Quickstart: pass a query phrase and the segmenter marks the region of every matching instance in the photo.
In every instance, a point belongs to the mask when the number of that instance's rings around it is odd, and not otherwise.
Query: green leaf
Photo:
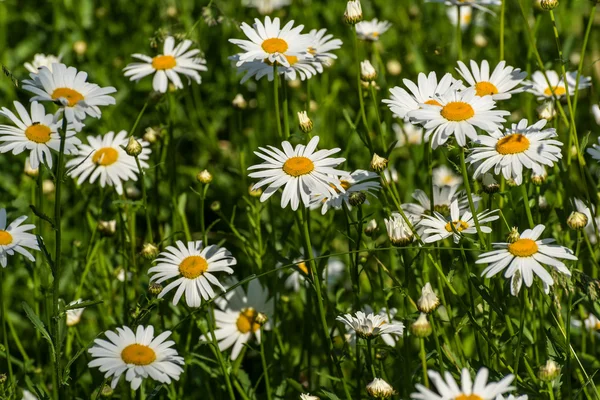
[[[150,400],[157,397],[160,391],[163,389],[164,385],[161,384],[161,385],[156,386],[152,391],[146,398],[148,400]]]
[[[72,310],[77,309],[83,308],[90,307],[94,305],[103,303],[103,300],[92,300],[88,301],[85,301],[78,303],[70,305],[66,305],[64,309],[64,311]]]
[[[31,321],[35,327],[50,344],[51,350],[54,358],[56,356],[55,351],[54,345],[52,339],[50,335],[46,329],[43,323],[33,310],[26,302],[22,302],[22,306],[27,316]]]
[[[336,394],[323,390],[321,390],[321,395],[328,399],[333,400],[340,400],[340,399]]]
[[[46,221],[51,225],[52,229],[55,229],[55,224],[53,219],[51,218],[46,214],[38,210],[34,205],[30,205],[29,207],[36,216]]]

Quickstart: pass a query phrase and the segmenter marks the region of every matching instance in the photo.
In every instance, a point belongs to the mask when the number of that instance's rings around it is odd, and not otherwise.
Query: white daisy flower
[[[66,325],[69,327],[77,325],[80,321],[83,313],[85,309],[85,307],[81,307],[81,308],[70,309],[66,311]],[[82,299],[81,298],[79,299],[74,301],[68,304],[70,306],[76,305],[82,303]]]
[[[480,67],[475,61],[471,60],[470,64],[471,70],[462,62],[458,61],[459,68],[456,68],[457,72],[463,77],[465,81],[475,89],[477,95],[481,97],[491,95],[494,101],[510,99],[513,94],[519,93],[524,91],[529,88],[525,86],[520,86],[527,76],[527,72],[524,72],[511,66],[506,66],[506,61],[502,61],[495,67],[490,76],[490,67],[487,60],[483,60]]]
[[[385,344],[391,347],[395,347],[397,342],[398,337],[403,335],[404,329],[404,324],[399,320],[395,318],[397,314],[398,310],[395,308],[390,308],[389,311],[384,307],[376,314],[383,318],[386,323],[401,326],[401,330],[393,333],[385,333],[381,334],[381,338]],[[367,314],[375,313],[372,307],[365,304],[364,311]],[[352,335],[355,336],[355,332],[351,332]]]
[[[149,75],[154,74],[153,83],[153,89],[157,92],[166,93],[168,86],[168,81],[171,81],[176,88],[181,89],[185,88],[178,74],[184,75],[188,77],[188,81],[192,79],[199,84],[201,83],[201,77],[198,71],[207,71],[206,62],[203,58],[197,56],[201,51],[197,49],[189,50],[193,42],[190,40],[184,40],[175,47],[175,40],[171,35],[164,40],[163,53],[154,57],[150,57],[139,53],[133,54],[132,57],[143,61],[129,64],[124,69],[124,75],[132,81],[137,81]]]
[[[251,166],[247,170],[263,170],[256,172],[252,172],[247,176],[262,179],[253,186],[253,190],[268,185],[261,196],[259,201],[264,202],[276,192],[280,187],[284,186],[281,202],[281,207],[285,209],[290,202],[293,210],[297,210],[301,201],[306,208],[310,206],[310,192],[337,194],[346,192],[336,176],[348,176],[346,172],[334,168],[346,160],[342,158],[328,158],[341,150],[338,148],[315,151],[320,137],[314,136],[306,146],[298,144],[294,149],[288,141],[282,142],[282,151],[270,145],[268,149],[261,147],[254,153],[265,161],[265,163]]]
[[[37,74],[40,68],[45,67],[49,68],[52,72],[52,64],[59,63],[62,57],[60,56],[56,57],[56,56],[50,54],[46,55],[42,53],[34,54],[34,58],[31,62],[27,62],[23,65],[28,71],[32,73]]]
[[[531,287],[535,273],[543,281],[544,289],[547,293],[554,282],[550,274],[542,265],[543,264],[553,267],[558,272],[570,277],[571,273],[560,259],[577,260],[577,258],[570,249],[557,245],[551,245],[555,240],[550,238],[538,240],[546,226],[540,224],[533,229],[527,229],[521,234],[519,239],[512,243],[494,243],[493,247],[498,249],[480,255],[476,263],[480,264],[485,263],[490,265],[482,272],[482,276],[490,278],[506,268],[504,278],[511,278],[511,293],[517,296],[524,280],[527,287]]]
[[[587,149],[586,152],[591,155],[594,160],[600,161],[600,138],[599,136],[598,141],[599,144],[593,144],[592,147]]]
[[[437,371],[427,371],[433,387],[437,390],[437,393],[420,384],[416,385],[417,392],[411,394],[411,399],[424,400],[432,400],[453,399],[460,400],[464,399],[475,400],[494,400],[497,396],[515,389],[510,385],[514,378],[514,375],[510,374],[506,376],[498,382],[488,383],[489,370],[485,367],[478,370],[474,383],[467,368],[462,369],[460,387],[456,382],[451,373],[446,371],[443,378]]]
[[[283,75],[286,81],[292,81],[298,79],[303,81],[308,79],[317,74],[317,68],[314,66],[318,65],[322,72],[322,65],[312,59],[293,57],[288,57],[289,61],[289,66],[276,65],[276,70],[279,75]],[[260,61],[248,61],[236,67],[238,72],[244,74],[240,83],[244,83],[253,77],[257,81],[267,75],[268,81],[273,81],[274,77],[274,70],[273,65]],[[232,56],[228,58],[237,64],[240,54]]]
[[[373,195],[381,188],[379,181],[379,175],[373,172],[362,170],[357,170],[348,176],[340,178],[334,177],[339,180],[339,185],[343,187],[346,192],[333,194],[329,190],[325,193],[311,192],[311,201],[310,208],[313,209],[321,208],[321,214],[325,215],[328,210],[332,208],[340,210],[344,202],[350,210],[352,207],[349,200],[351,193],[362,192]],[[368,197],[364,203],[369,204]]]
[[[382,102],[387,104],[395,117],[403,119],[407,118],[407,114],[411,111],[420,109],[422,104],[441,105],[436,98],[440,94],[447,92],[450,87],[454,85],[458,87],[462,86],[461,82],[454,79],[450,73],[445,74],[438,83],[436,72],[430,72],[429,75],[420,72],[418,76],[417,84],[407,79],[403,79],[403,83],[409,89],[410,93],[403,88],[398,87],[390,88],[391,98],[382,100]]]
[[[370,339],[378,337],[384,334],[403,335],[404,326],[402,323],[390,322],[382,316],[371,313],[367,314],[361,311],[357,311],[354,315],[350,314],[346,314],[342,316],[338,316],[335,320],[342,322],[352,329],[357,336],[364,339]]]
[[[38,169],[40,164],[45,164],[51,169],[53,164],[51,150],[59,152],[61,139],[58,130],[62,128],[63,120],[55,121],[53,114],[46,114],[44,106],[36,101],[32,102],[30,107],[31,113],[20,103],[15,100],[14,105],[18,116],[5,107],[0,108],[0,115],[10,119],[14,126],[0,124],[0,153],[11,152],[16,155],[29,150],[29,162],[31,168]],[[77,137],[72,125],[68,124],[65,136],[64,154],[73,154],[77,153],[77,146],[82,143]]]
[[[577,84],[576,80],[577,72],[575,71],[567,73],[567,86],[562,77],[556,72],[552,70],[546,72],[546,76],[548,80],[544,77],[544,73],[540,71],[536,71],[532,76],[532,81],[524,82],[532,86],[527,91],[537,96],[538,100],[553,98],[553,94],[559,99],[564,98],[568,89],[570,97],[574,95]],[[579,88],[580,90],[591,86],[591,77],[587,77],[581,76],[579,82]]]
[[[104,333],[109,340],[95,339],[95,344],[88,351],[94,359],[87,364],[89,368],[98,367],[101,372],[105,373],[104,378],[112,378],[111,387],[115,389],[120,378],[124,373],[126,381],[131,382],[131,389],[138,390],[143,380],[149,377],[154,380],[168,385],[174,380],[178,380],[183,370],[180,366],[184,364],[184,360],[172,346],[176,343],[165,340],[171,335],[171,331],[166,331],[154,338],[154,328],[150,325],[145,328],[139,325],[135,333],[127,325],[116,329],[117,333],[109,330]]]
[[[220,350],[224,351],[233,346],[231,354],[231,360],[236,360],[244,344],[254,337],[259,344],[261,340],[261,326],[255,321],[260,312],[268,317],[267,322],[262,326],[262,330],[271,330],[271,321],[274,309],[273,299],[269,299],[269,291],[261,286],[259,280],[255,279],[249,282],[247,292],[245,292],[241,285],[229,292],[223,297],[216,298],[215,302],[221,310],[215,310],[216,329],[215,334]],[[236,282],[232,280],[229,286],[233,286]],[[203,337],[200,339],[207,340],[207,338]]]
[[[469,207],[468,199],[464,191],[459,191],[459,186],[446,186],[440,187],[433,185],[434,211],[446,216],[449,215],[450,206],[454,199],[458,201],[460,215],[470,208]],[[423,191],[417,188],[412,196],[418,203],[405,203],[401,205],[407,216],[416,221],[420,221],[424,215],[429,215],[431,208],[431,198]],[[481,199],[479,196],[473,196],[473,201],[476,208]]]
[[[491,14],[495,14],[484,6],[497,6],[502,4],[502,0],[426,0],[426,2],[444,3],[448,6],[460,6],[462,11],[471,7]]]
[[[474,174],[475,178],[487,172],[493,168],[496,175],[501,173],[507,179],[513,179],[518,186],[523,183],[523,167],[532,170],[534,174],[541,175],[545,172],[544,166],[552,167],[562,157],[561,150],[562,143],[554,138],[558,136],[554,128],[544,129],[548,121],[543,119],[528,127],[527,119],[522,119],[518,124],[514,124],[503,132],[498,130],[487,135],[478,135],[476,142],[479,146],[473,149],[466,161],[472,164],[477,164]]]
[[[225,289],[214,275],[217,272],[233,273],[231,266],[237,265],[237,261],[227,249],[213,245],[204,247],[202,241],[189,242],[185,244],[181,241],[177,241],[175,246],[168,246],[165,251],[160,253],[158,257],[154,262],[158,264],[149,269],[147,273],[151,274],[150,281],[160,284],[173,278],[178,278],[164,287],[158,298],[162,298],[170,291],[177,288],[172,304],[176,306],[185,292],[185,303],[190,307],[200,307],[202,299],[206,301],[215,297],[216,293],[211,286],[213,285],[224,291]]]
[[[385,182],[382,178],[382,184],[384,185],[388,185],[394,183],[398,183],[399,179],[398,171],[397,170],[394,166],[390,165],[383,171],[383,175],[385,178]]]
[[[406,146],[406,144],[413,145],[420,145],[423,140],[423,135],[424,131],[422,127],[414,125],[410,123],[403,123],[402,128],[398,123],[393,123],[392,128],[396,136],[396,143],[395,147],[398,148]]]
[[[392,24],[387,21],[380,21],[376,18],[370,21],[362,21],[356,24],[355,27],[358,38],[362,40],[374,41],[378,41],[380,36],[388,30],[392,25]]]
[[[251,8],[256,8],[259,13],[263,15],[269,14],[275,10],[283,8],[283,7],[291,4],[293,0],[242,0],[242,5]]]
[[[285,279],[284,283],[284,287],[294,292],[299,292],[301,287],[308,284],[306,278],[310,273],[308,267],[306,263],[303,259],[298,258],[293,260],[296,267],[289,276]]]
[[[24,80],[23,89],[36,94],[29,101],[50,101],[60,103],[61,107],[59,112],[63,112],[68,122],[73,124],[75,130],[80,131],[83,127],[83,122],[87,116],[101,118],[100,106],[115,105],[115,99],[108,95],[117,91],[114,87],[107,87],[103,88],[96,84],[86,82],[88,76],[86,72],[80,71],[73,67],[69,67],[61,63],[54,63],[51,69],[43,66],[38,73],[30,73],[31,80]]]
[[[341,48],[343,43],[340,39],[334,38],[332,34],[327,34],[327,29],[318,30],[314,29],[307,34],[311,37],[311,43],[307,52],[313,55],[312,64],[320,74],[323,72],[323,68],[331,65],[332,61],[338,57],[332,51]]]
[[[390,242],[396,246],[405,246],[412,242],[414,236],[413,232],[401,214],[397,212],[393,212],[389,219],[385,218],[384,217],[384,221]],[[414,227],[415,220],[408,215],[407,215],[407,218],[411,223]]]
[[[138,167],[134,157],[128,155],[124,149],[128,142],[128,133],[123,130],[115,135],[112,131],[104,135],[86,137],[90,145],[80,144],[77,158],[68,161],[66,165],[69,170],[68,175],[74,178],[78,178],[78,185],[89,179],[90,183],[94,183],[99,176],[101,186],[114,186],[118,194],[123,194],[122,182],[129,180],[137,181]],[[138,157],[141,167],[145,169],[149,167],[147,163],[151,150],[147,141],[137,139],[144,149]]]
[[[583,321],[583,325],[587,330],[592,332],[596,332],[600,330],[600,320],[593,314],[589,314],[587,318]],[[580,326],[580,323],[576,324]]]
[[[600,125],[600,107],[598,104],[594,104],[591,109],[593,115],[597,124]]]
[[[587,218],[587,224],[584,229],[584,231],[592,245],[596,245],[597,241],[596,229],[592,220],[594,217],[597,227],[600,227],[600,218],[596,216],[595,208],[592,204],[592,210],[587,206],[585,202],[579,199],[575,198],[573,201],[575,209],[579,212],[584,214]]]
[[[440,187],[447,186],[455,186],[463,184],[463,178],[460,176],[454,173],[454,171],[445,165],[442,165],[433,169],[432,172],[433,185]]]
[[[23,395],[22,400],[39,400],[39,398],[28,390],[23,390],[22,393]]]
[[[471,7],[462,7],[460,11],[460,22],[461,30],[466,30],[470,25],[473,19],[472,16],[473,12]],[[456,27],[458,20],[458,9],[455,7],[448,7],[446,10],[447,15],[452,25]]]
[[[424,215],[422,220],[419,222],[419,226],[423,228],[423,233],[422,240],[426,243],[431,243],[443,240],[453,235],[454,243],[458,244],[464,234],[477,234],[477,230],[474,222],[472,213],[467,210],[463,212],[462,217],[459,209],[458,200],[454,200],[451,204],[450,209],[450,219],[434,211],[434,215]],[[498,219],[497,210],[487,210],[477,214],[480,229],[484,233],[491,233],[492,229],[484,224]]]
[[[522,396],[516,395],[508,395],[508,397],[504,397],[504,396],[499,394],[496,398],[495,400],[528,400],[528,396],[526,395],[520,395]]]
[[[306,278],[310,275],[309,267],[306,263],[303,258],[295,258],[292,262],[294,263],[296,268],[293,268],[292,273],[284,280],[284,287],[294,292],[299,292],[302,286],[308,286],[308,281]],[[326,281],[328,287],[333,288],[342,279],[346,269],[344,262],[338,258],[334,257],[328,257],[327,264],[323,270],[322,275],[323,280]],[[281,267],[280,263],[276,266]],[[299,253],[303,253],[302,249]]]
[[[510,115],[510,111],[494,110],[496,104],[490,95],[482,98],[476,95],[476,91],[472,88],[462,91],[452,88],[445,93],[437,97],[438,105],[423,103],[419,106],[423,107],[408,113],[409,117],[424,125],[426,131],[425,136],[426,141],[431,139],[431,145],[433,149],[446,143],[450,136],[454,135],[459,146],[466,147],[466,137],[472,140],[477,140],[477,133],[475,128],[479,128],[488,132],[492,132],[500,128],[505,120],[504,116]]]
[[[319,397],[311,395],[308,393],[302,393],[304,394],[300,394],[300,400],[320,400]]]
[[[29,261],[34,262],[35,258],[26,248],[40,251],[36,236],[28,232],[36,227],[32,224],[21,225],[27,218],[27,216],[21,216],[7,226],[7,216],[6,211],[3,207],[0,211],[0,264],[4,269],[7,265],[7,255],[13,256],[16,252],[26,257]]]
[[[305,58],[312,58],[312,54],[308,53],[308,48],[311,46],[312,36],[300,33],[305,26],[301,25],[294,27],[294,20],[287,23],[281,30],[279,17],[272,20],[267,15],[264,24],[257,18],[253,27],[243,22],[240,28],[250,40],[233,39],[229,39],[230,42],[239,46],[244,52],[239,54],[239,58],[236,65],[240,67],[243,63],[253,61],[261,61],[265,63],[277,63],[286,67],[291,66],[288,57]]]

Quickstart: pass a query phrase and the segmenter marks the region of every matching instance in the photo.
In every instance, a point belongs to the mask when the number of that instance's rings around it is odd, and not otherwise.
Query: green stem
[[[373,107],[375,111],[378,124],[379,134],[382,148],[382,152],[385,152],[387,150],[386,147],[384,133],[378,106],[376,93],[374,85],[370,85],[370,88],[371,98],[373,102]]]
[[[207,232],[205,226],[205,203],[206,195],[208,190],[209,184],[205,184],[207,185],[204,185],[203,189],[200,194],[200,222],[202,235],[203,243],[205,247],[208,245],[207,236]]]
[[[442,374],[445,370],[445,364],[444,364],[442,355],[438,336],[437,327],[435,320],[435,316],[432,312],[432,314],[430,314],[430,321],[432,328],[432,333],[438,357],[438,362],[440,371]]]
[[[225,364],[221,350],[219,348],[215,333],[214,318],[214,307],[209,306],[210,310],[210,314],[208,320],[209,324],[209,328],[213,345],[215,350],[215,355],[217,356],[217,360],[221,368],[225,381],[230,400],[235,400],[236,398],[231,382],[230,376],[227,368]]]
[[[420,338],[420,356],[422,367],[423,376],[423,380],[425,387],[429,388],[428,374],[427,371],[427,364],[425,346],[425,340],[424,338]]]
[[[134,133],[148,105],[148,101],[146,101],[146,102],[141,110],[138,115],[132,127],[129,132],[129,136],[133,136]]]
[[[284,130],[286,139],[290,137],[289,113],[288,87],[287,82],[284,74],[282,80],[283,96],[283,112]]]
[[[373,379],[377,377],[377,376],[372,359],[372,339],[366,339],[367,344],[366,357],[367,367],[368,369],[372,374]]]
[[[263,370],[265,384],[267,392],[267,399],[270,400],[272,399],[270,381],[267,363],[264,348],[264,340],[265,338],[264,333],[264,329],[263,331],[261,327],[261,332],[260,349],[261,359]]]
[[[462,6],[458,5],[456,6],[457,10],[457,15],[456,34],[457,56],[457,60],[462,60],[463,56],[462,51],[462,37],[461,16],[461,7]]]
[[[464,147],[461,147],[460,156],[461,167],[463,179],[468,200],[470,209],[472,214],[474,223],[477,231],[480,242],[480,246],[483,248],[487,248],[487,243],[482,233],[478,219],[476,207],[475,207],[471,190],[469,177],[467,171],[467,167],[465,161],[465,151]]]
[[[554,400],[555,399],[554,395],[554,391],[552,382],[549,382],[547,383],[548,387],[548,391],[550,400]],[[567,378],[570,379],[570,378],[571,377]],[[570,391],[569,393],[571,393]]]
[[[526,305],[527,291],[523,289],[523,295],[521,299],[521,304],[520,317],[518,337],[518,343],[516,351],[514,373],[515,376],[518,376],[519,365],[521,357],[522,347],[522,340],[524,331],[525,309]]]
[[[280,112],[279,97],[279,93],[278,82],[279,78],[276,63],[274,63],[273,68],[274,95],[275,111],[275,117],[277,125],[278,136],[280,140],[283,139],[283,134],[281,122]]]
[[[500,16],[500,46],[499,61],[505,60],[504,59],[505,39],[504,35],[505,27],[505,18],[506,4],[506,0],[502,0]]]
[[[142,198],[145,215],[146,223],[146,235],[148,243],[153,243],[153,237],[152,228],[149,210],[147,200],[147,195],[145,183],[145,173],[141,166],[138,156],[135,156],[136,163],[140,176],[140,184],[142,188]]]
[[[4,345],[5,349],[8,371],[9,385],[6,386],[12,386],[14,383],[14,378],[9,344],[6,326],[8,318],[6,311],[6,307],[3,288],[4,284],[4,268],[0,266],[0,308],[2,328],[3,340]]]
[[[530,228],[533,229],[535,225],[534,224],[532,214],[530,209],[528,196],[526,184],[524,181],[520,186],[522,194],[523,200],[524,205],[529,225]]]
[[[360,108],[360,114],[365,130],[365,139],[371,153],[373,153],[373,148],[370,137],[369,128],[366,116],[362,89],[361,78],[361,74],[360,61],[358,47],[358,40],[356,32],[354,27],[352,27],[353,31],[353,41],[355,53],[357,72],[357,86]]]

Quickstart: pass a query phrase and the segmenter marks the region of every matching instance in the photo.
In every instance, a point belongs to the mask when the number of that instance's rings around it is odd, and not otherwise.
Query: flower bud
[[[439,299],[433,290],[430,283],[428,281],[423,287],[421,297],[417,301],[417,307],[421,313],[430,313],[438,307],[440,303]]]
[[[411,323],[410,329],[411,333],[417,337],[422,338],[428,337],[432,332],[432,328],[429,322],[425,313],[421,313],[417,320],[412,324]]]
[[[488,39],[483,35],[479,33],[477,33],[474,37],[473,42],[474,40],[474,44],[478,47],[483,48],[487,47],[488,43]]]
[[[85,54],[87,50],[87,46],[88,47],[86,42],[82,40],[77,40],[79,41],[74,42],[73,47],[74,52],[79,56],[81,56]]]
[[[365,81],[366,82],[370,82],[374,81],[377,77],[377,72],[369,60],[365,60],[360,63],[361,73],[361,80]]]
[[[158,139],[160,135],[158,131],[155,128],[151,127],[147,127],[143,136],[143,139],[151,144],[155,143]]]
[[[532,183],[537,186],[541,186],[546,180],[548,175],[546,171],[545,168],[541,174],[533,173],[532,172],[531,179]]]
[[[351,206],[355,206],[362,205],[366,200],[366,194],[362,192],[354,192],[350,194],[349,198],[349,202]]]
[[[216,212],[220,211],[221,207],[221,203],[219,201],[215,201],[211,203],[210,207],[212,211]]]
[[[125,193],[128,199],[140,199],[142,194],[142,192],[135,186],[127,186],[125,189]]]
[[[577,211],[573,211],[570,215],[567,220],[567,224],[571,229],[576,230],[580,230],[587,226],[588,222],[588,217],[583,213]]]
[[[39,168],[33,169],[30,164],[29,157],[27,157],[25,161],[24,173],[28,176],[32,178],[36,178],[39,174]]]
[[[489,173],[485,173],[482,179],[483,191],[488,194],[493,194],[497,193],[500,189],[500,186],[493,176],[493,175]]]
[[[554,101],[548,101],[538,106],[536,110],[540,119],[545,119],[549,121],[555,118],[557,114],[556,107],[554,103]]]
[[[376,399],[387,399],[394,395],[395,392],[392,386],[388,384],[385,380],[378,378],[374,378],[374,380],[367,385],[366,388],[367,393],[372,397]]]
[[[142,151],[142,147],[140,143],[132,136],[130,136],[127,144],[125,150],[127,154],[133,157],[136,157],[140,155]]]
[[[158,296],[163,290],[163,286],[160,284],[155,282],[151,282],[148,287],[148,293],[152,295],[153,296]]]
[[[397,60],[389,60],[386,64],[386,68],[389,74],[393,76],[397,76],[401,74],[402,70],[402,66],[400,62]]]
[[[299,121],[299,126],[301,131],[305,133],[310,133],[313,129],[313,122],[308,116],[306,111],[302,111],[297,113]]]
[[[347,24],[351,25],[355,25],[363,19],[363,16],[361,4],[359,0],[349,0],[344,15],[344,20]]]
[[[265,314],[261,312],[260,312],[256,315],[255,320],[255,322],[261,326],[265,325],[266,324],[268,320],[268,316]]]
[[[204,170],[198,173],[196,177],[197,181],[203,184],[208,184],[212,182],[213,178],[212,174],[207,170],[205,168]]]
[[[250,185],[250,186],[248,190],[250,196],[253,197],[259,197],[262,195],[263,191],[261,188],[254,189],[254,185]]]
[[[557,0],[541,0],[540,5],[543,10],[545,10],[549,11],[554,9],[559,6],[559,1]]]
[[[507,242],[509,243],[513,243],[519,240],[520,238],[520,234],[517,227],[512,227],[511,231],[508,236],[507,238]]]
[[[113,396],[114,392],[110,385],[108,385],[104,384],[101,389],[100,395],[105,398],[109,398]]]
[[[320,400],[320,398],[316,396],[311,395],[307,393],[308,394],[301,394],[300,396],[300,400]]]
[[[98,220],[97,228],[100,233],[104,236],[105,236],[109,237],[114,235],[116,231],[116,220],[105,221],[101,220],[99,222]]]
[[[48,179],[44,179],[42,183],[42,191],[44,195],[50,195],[54,193],[55,189],[55,185],[53,181]]]
[[[368,236],[371,237],[376,231],[378,227],[377,221],[375,219],[371,219],[366,225],[364,229],[364,233]]]
[[[539,379],[545,382],[549,382],[555,379],[560,373],[560,366],[556,362],[552,360],[548,360],[547,363],[539,368],[538,375]]]
[[[388,161],[386,158],[381,157],[377,154],[375,153],[372,158],[371,163],[370,165],[373,170],[377,172],[381,172],[387,167]]]
[[[7,375],[5,373],[1,373],[0,376],[0,385],[3,385],[7,380]]]
[[[238,93],[234,98],[232,102],[232,104],[235,108],[240,109],[246,109],[248,105],[247,101],[245,99],[242,94]]]
[[[159,253],[159,249],[158,248],[155,244],[151,243],[144,243],[142,247],[141,253],[142,257],[149,260],[153,260],[157,257]]]

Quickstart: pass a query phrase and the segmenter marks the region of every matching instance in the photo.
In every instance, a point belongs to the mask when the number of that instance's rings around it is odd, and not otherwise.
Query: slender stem
[[[129,132],[129,134],[131,137],[134,133],[145,111],[148,106],[148,101],[146,101],[146,102],[141,110],[138,115],[132,127]]]
[[[147,195],[145,183],[145,173],[141,166],[138,156],[135,156],[136,163],[140,176],[140,184],[142,188],[142,198],[145,215],[146,223],[146,235],[148,243],[153,243],[153,235],[151,222],[149,210],[147,200]]]
[[[505,21],[506,5],[506,1],[508,0],[502,0],[500,18],[500,46],[499,61],[505,60],[504,59],[505,39],[504,35],[505,29]]]
[[[435,316],[432,312],[432,314],[430,314],[430,321],[432,328],[432,334],[434,339],[436,350],[438,357],[438,362],[440,371],[442,374],[445,370],[445,366],[444,364],[442,355],[438,336],[437,327],[435,320]]]
[[[514,376],[518,376],[519,365],[521,357],[522,347],[522,339],[524,331],[525,309],[526,305],[527,291],[523,289],[523,294],[521,298],[521,306],[519,323],[518,342],[516,352],[514,372]]]
[[[597,3],[593,3],[590,13],[587,27],[582,46],[581,55],[576,78],[576,82],[579,82],[582,74],[585,57],[588,43],[591,31],[594,24],[595,15],[597,8]],[[578,83],[575,88],[575,92],[573,98],[573,113],[576,113],[578,103],[579,85]]]
[[[529,204],[529,202],[526,184],[522,183],[520,186],[522,194],[523,200],[524,205],[527,216],[528,221],[530,228],[534,228],[534,224],[531,211]]]
[[[4,284],[4,268],[0,266],[0,308],[2,328],[3,340],[6,356],[8,371],[9,385],[6,386],[12,386],[14,383],[14,379],[11,356],[6,326],[8,317],[6,311],[6,307],[3,288]]]
[[[374,367],[374,363],[372,361],[372,339],[366,339],[367,344],[366,355],[367,368],[371,373],[374,379],[378,376],[377,375]]]
[[[60,338],[61,322],[59,307],[59,295],[60,281],[62,270],[62,240],[61,217],[61,195],[64,165],[64,155],[67,132],[67,119],[63,112],[62,128],[59,132],[60,138],[60,144],[55,176],[56,181],[54,218],[55,228],[55,253],[53,273],[53,291],[52,314],[53,334],[55,354],[54,361],[54,381],[53,394],[57,400],[62,392],[61,367],[60,363],[62,356],[62,342]]]
[[[464,147],[461,147],[460,156],[461,167],[463,179],[465,187],[467,194],[469,205],[473,218],[474,223],[477,231],[480,242],[480,246],[483,248],[487,248],[487,243],[484,236],[479,224],[476,207],[475,207],[471,190],[469,177],[467,171],[467,167],[465,161],[465,151]]]
[[[554,400],[555,399],[554,394],[554,390],[552,381],[547,383],[548,387],[548,391],[550,400]],[[569,393],[571,393],[570,391]]]
[[[566,370],[564,375],[567,385],[567,393],[572,393],[571,388],[571,353],[572,352],[568,351],[566,356],[565,369]],[[571,321],[571,317],[573,296],[573,289],[569,287],[568,291],[567,310],[567,314],[566,321],[570,321]],[[577,242],[576,246],[575,257],[579,260],[581,244],[583,240],[582,235],[582,231],[578,229],[577,234]],[[569,322],[566,325],[566,343],[570,344],[571,334],[571,323]]]
[[[282,129],[280,113],[279,97],[279,93],[278,82],[279,78],[276,63],[274,63],[273,68],[274,95],[275,111],[275,117],[277,124],[278,135],[280,140],[283,138],[283,134]]]
[[[200,222],[203,242],[205,247],[208,245],[206,228],[205,227],[205,203],[206,195],[208,190],[209,184],[205,184],[207,185],[202,185],[204,186],[200,196]]]
[[[379,111],[376,93],[375,88],[374,86],[370,85],[370,88],[371,98],[373,102],[373,107],[375,111],[378,124],[379,134],[383,153],[387,150],[386,147],[384,133],[382,124]]]
[[[467,282],[470,304],[471,312],[474,317],[475,314],[475,305],[472,286],[471,281],[471,274],[469,264],[467,259],[462,241],[461,241],[460,245],[460,249],[463,262],[467,275]],[[476,330],[474,333],[479,361],[483,363],[482,350],[482,345],[481,347],[479,336]]]
[[[283,97],[283,112],[284,130],[286,139],[290,137],[289,111],[288,87],[287,82],[284,74],[282,79]]]
[[[210,310],[209,318],[207,318],[209,324],[209,328],[213,345],[215,350],[215,354],[219,363],[222,372],[225,379],[225,382],[230,399],[231,400],[235,400],[236,398],[231,382],[229,374],[228,369],[225,364],[221,350],[219,348],[215,333],[214,318],[214,307],[209,306]]]
[[[420,356],[422,367],[423,376],[423,380],[425,387],[429,388],[428,374],[427,371],[427,364],[425,346],[425,342],[424,338],[420,338]]]
[[[370,137],[369,128],[366,116],[362,88],[360,66],[360,62],[358,46],[358,39],[356,31],[354,27],[352,27],[353,33],[353,42],[354,46],[356,63],[357,73],[357,86],[360,108],[360,114],[365,130],[365,140],[369,148],[370,152],[373,152],[373,148]]]
[[[461,7],[462,6],[458,5],[456,6],[457,10],[457,14],[456,35],[457,55],[457,59],[461,61],[463,57],[462,50],[462,36],[461,15]]]
[[[264,331],[261,326],[261,332],[260,349],[261,359],[263,370],[265,384],[267,392],[267,399],[270,400],[272,399],[270,381],[267,363],[264,348]]]

